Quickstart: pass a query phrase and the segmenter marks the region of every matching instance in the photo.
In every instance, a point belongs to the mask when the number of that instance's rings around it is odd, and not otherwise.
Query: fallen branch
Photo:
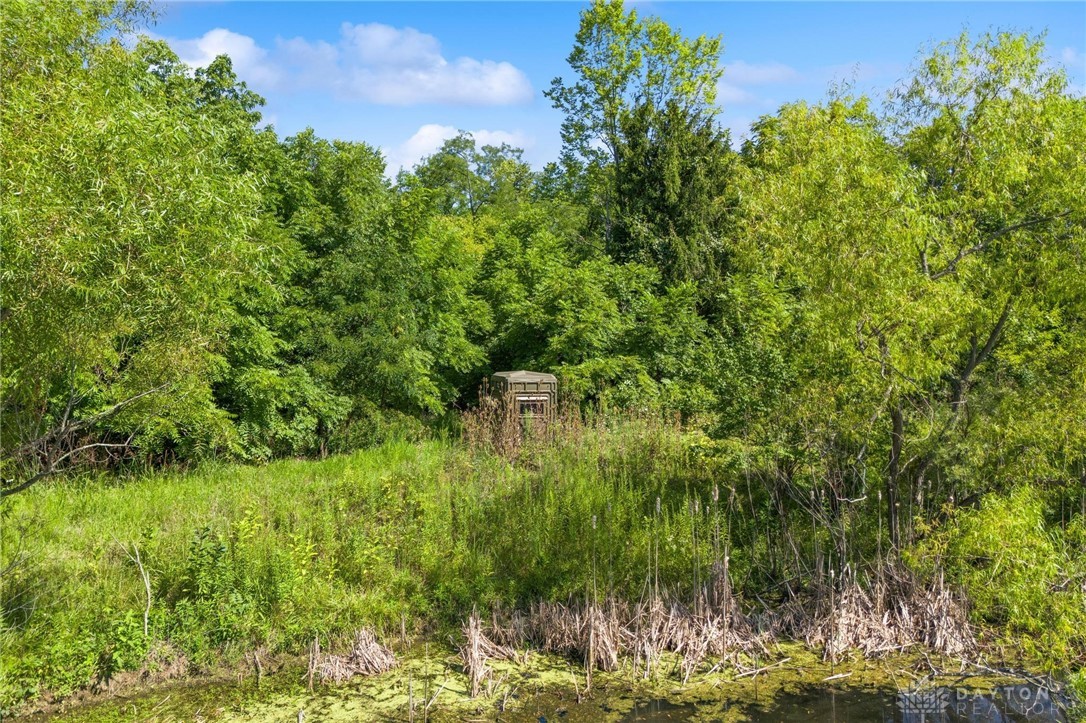
[[[781,666],[790,661],[790,656],[770,665],[760,668],[743,672],[735,677],[736,680],[750,676],[755,676],[767,671]]]

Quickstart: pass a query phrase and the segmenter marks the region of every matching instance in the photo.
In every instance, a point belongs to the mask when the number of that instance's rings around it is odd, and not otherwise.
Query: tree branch
[[[137,432],[132,433],[125,442],[94,442],[74,447],[55,457],[54,444],[62,450],[67,443],[73,442],[75,433],[114,415],[141,399],[164,390],[169,386],[164,384],[136,394],[90,416],[72,421],[71,414],[79,396],[73,390],[70,394],[60,423],[35,439],[17,447],[8,454],[13,458],[32,456],[44,468],[15,485],[15,479],[3,481],[7,486],[0,487],[0,499],[23,491],[40,481],[64,471],[61,464],[81,452],[96,448],[113,449],[129,449]],[[31,465],[24,460],[25,467]]]
[[[164,384],[157,387],[144,391],[117,403],[107,409],[87,417],[68,423],[71,408],[74,404],[73,397],[69,397],[68,406],[61,423],[32,441],[24,443],[10,452],[10,456],[15,457],[39,448],[50,440],[78,431],[113,415],[142,398],[165,390],[170,385]]]
[[[1001,336],[1004,328],[1009,318],[1013,303],[1012,299],[1008,299],[1004,306],[1000,316],[989,334],[984,346],[978,350],[974,339],[968,361],[959,376],[953,381],[954,392],[951,404],[956,411],[964,403],[965,395],[971,376],[975,369],[991,355]]]
[[[993,233],[971,246],[961,248],[956,255],[943,269],[933,272],[929,272],[926,254],[922,254],[921,260],[923,271],[934,281],[955,272],[959,263],[964,259],[969,256],[982,251],[993,241],[1015,231],[1053,221],[1067,216],[1071,214],[1070,210],[1059,214],[1025,221],[1001,229]]]
[[[0,499],[25,490],[37,482],[64,471],[57,465],[78,453],[93,448],[130,448],[134,435],[124,442],[120,443],[90,443],[73,449],[51,461],[48,468],[32,476],[23,482],[13,487],[4,488],[0,489]]]

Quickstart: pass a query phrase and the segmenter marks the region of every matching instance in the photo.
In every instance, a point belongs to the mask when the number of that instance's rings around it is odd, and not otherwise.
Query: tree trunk
[[[891,549],[896,550],[899,545],[898,483],[901,471],[900,466],[900,459],[903,440],[903,414],[900,406],[895,405],[891,411],[892,428],[891,435],[891,447],[888,472],[886,480],[887,520]]]

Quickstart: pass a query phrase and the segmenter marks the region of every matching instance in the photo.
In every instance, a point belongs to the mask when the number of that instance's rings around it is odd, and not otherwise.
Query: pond
[[[935,723],[1029,721],[1036,723],[1061,723],[1066,720],[1063,713],[1065,702],[1046,687],[1025,683],[1002,685],[986,691],[954,688],[948,686],[882,693],[859,691],[811,690],[796,694],[781,694],[767,707],[754,707],[750,721],[796,721],[815,720],[841,722],[854,721],[883,721],[887,723]]]
[[[666,670],[648,681],[628,671],[594,675],[591,695],[585,695],[586,678],[566,660],[539,655],[523,666],[507,661],[490,661],[494,669],[485,695],[472,699],[458,659],[445,650],[424,649],[405,656],[399,668],[385,675],[357,679],[345,685],[306,691],[304,671],[290,664],[258,685],[251,677],[187,682],[151,688],[139,687],[30,716],[30,720],[64,720],[85,723],[119,723],[123,721],[222,721],[343,722],[409,720],[430,723],[468,720],[513,723],[658,723],[677,721],[748,721],[752,723],[791,721],[914,723],[998,722],[1065,723],[1068,700],[1036,678],[959,674],[925,677],[909,658],[849,661],[847,668],[835,667],[800,646],[781,648],[779,662],[768,666],[763,674],[704,675],[685,684]]]
[[[972,723],[997,722],[1064,723],[1064,700],[1044,686],[1023,684],[1000,686],[988,691],[961,689],[946,686],[898,692],[813,687],[798,693],[779,693],[766,703],[729,707],[730,718],[755,723],[785,723],[807,721],[823,721],[827,723],[843,723],[880,721],[884,723]],[[705,712],[701,706],[690,704],[674,704],[662,698],[638,703],[620,720],[626,723],[657,723],[703,719]]]

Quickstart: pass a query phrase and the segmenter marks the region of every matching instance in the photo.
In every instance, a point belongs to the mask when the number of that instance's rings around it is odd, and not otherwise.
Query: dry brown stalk
[[[845,650],[856,649],[869,658],[916,645],[947,656],[960,656],[975,648],[975,639],[964,608],[946,586],[941,576],[925,588],[906,570],[888,565],[878,576],[879,582],[870,590],[865,590],[846,569],[839,590],[831,597],[832,606],[826,604],[827,593],[817,596],[807,631],[807,644],[823,647],[825,658],[836,661]]]
[[[474,609],[463,629],[465,643],[460,649],[460,655],[469,678],[471,690],[471,697],[477,697],[482,689],[482,684],[490,678],[492,670],[486,665],[487,659],[513,660],[517,658],[517,653],[513,648],[495,643],[484,634],[478,613]]]
[[[326,654],[317,656],[315,664],[316,675],[322,682],[343,683],[357,675],[373,675],[385,672],[396,666],[397,662],[393,653],[378,642],[373,632],[368,629],[357,630],[351,650],[346,655]]]
[[[475,613],[465,628],[465,637],[478,643],[478,653],[464,653],[466,669],[484,671],[486,658],[515,658],[514,650],[530,648],[582,661],[589,676],[592,670],[615,670],[624,658],[650,678],[665,650],[680,656],[675,669],[686,682],[704,666],[716,671],[727,661],[738,668],[739,653],[766,653],[770,642],[781,637],[803,640],[811,647],[822,648],[825,658],[836,661],[845,651],[856,650],[871,658],[916,645],[952,657],[971,651],[976,645],[964,609],[940,578],[926,588],[904,570],[883,570],[873,588],[863,586],[847,568],[834,585],[813,585],[805,596],[794,596],[774,609],[762,601],[763,613],[745,615],[731,589],[726,561],[714,565],[710,579],[693,600],[685,602],[664,592],[634,604],[611,598],[597,604],[585,602],[537,602],[525,610],[493,609],[485,631]]]
[[[484,634],[502,645],[519,648],[530,646],[542,651],[582,660],[586,670],[615,670],[623,657],[631,658],[635,669],[643,670],[646,678],[651,675],[663,651],[673,652],[682,657],[680,667],[683,678],[688,680],[710,655],[722,659],[731,652],[764,649],[763,634],[756,633],[751,621],[743,614],[731,590],[726,563],[715,566],[707,586],[689,607],[674,599],[669,601],[655,596],[636,605],[612,598],[598,604],[537,602],[523,612],[495,609],[490,616],[489,630]]]

